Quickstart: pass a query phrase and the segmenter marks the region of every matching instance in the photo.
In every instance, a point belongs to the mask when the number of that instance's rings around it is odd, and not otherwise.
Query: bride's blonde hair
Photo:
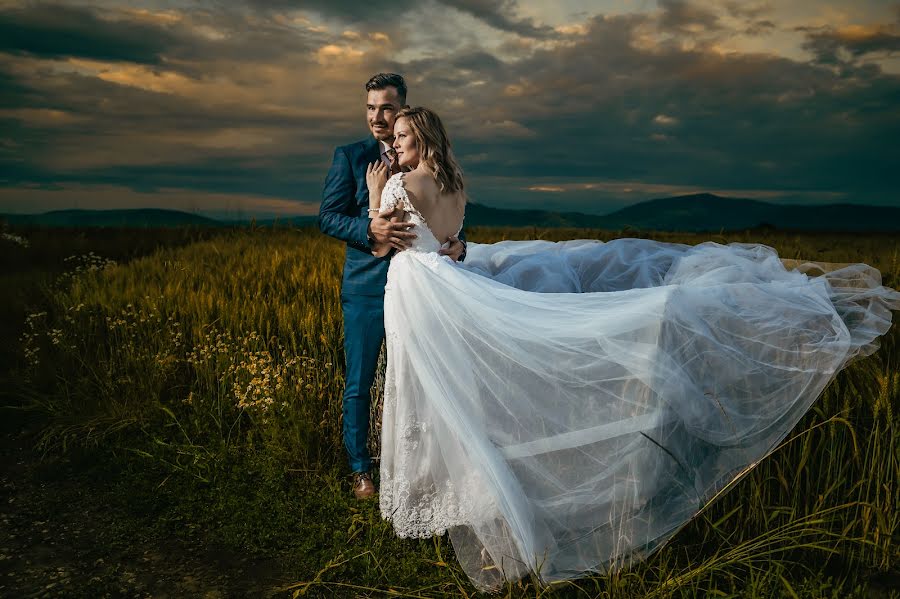
[[[462,192],[464,188],[462,171],[453,153],[450,142],[445,129],[438,115],[433,111],[425,107],[402,108],[395,118],[407,118],[420,155],[420,161],[425,163],[433,173],[441,191],[447,193]]]

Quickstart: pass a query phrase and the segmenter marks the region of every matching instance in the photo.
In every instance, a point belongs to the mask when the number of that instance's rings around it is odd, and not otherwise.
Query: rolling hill
[[[693,194],[645,201],[602,216],[582,213],[499,209],[473,203],[467,207],[466,224],[470,226],[477,225],[505,226],[580,227],[620,230],[627,228],[642,230],[694,231],[741,230],[767,226],[782,229],[845,231],[900,231],[900,207],[893,207],[847,204],[817,205],[783,205],[748,199],[731,198],[707,194]]]
[[[628,226],[633,228],[655,230],[702,231],[736,230],[768,226],[784,229],[846,231],[879,230],[889,231],[900,230],[900,207],[858,205],[850,204],[808,205],[777,204],[747,199],[728,198],[709,194],[695,194],[684,196],[652,200],[636,204],[604,216],[605,228],[618,230]]]

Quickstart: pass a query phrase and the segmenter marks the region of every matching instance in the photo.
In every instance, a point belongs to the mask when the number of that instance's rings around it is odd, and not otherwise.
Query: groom
[[[367,446],[370,406],[370,390],[376,372],[378,357],[385,334],[383,316],[384,290],[391,253],[409,246],[416,235],[412,223],[398,222],[402,207],[388,215],[369,218],[367,210],[369,205],[366,172],[367,164],[383,161],[393,174],[400,171],[393,157],[393,128],[396,115],[406,104],[407,88],[402,75],[380,72],[366,83],[367,122],[372,135],[364,140],[337,148],[325,182],[318,221],[321,232],[346,242],[347,246],[341,285],[341,300],[344,322],[344,344],[346,371],[343,399],[343,438],[353,476],[353,493],[359,499],[372,497],[376,490],[370,474],[371,460]],[[461,233],[442,253],[461,261],[465,254],[465,235]],[[390,244],[393,249],[387,256],[379,258],[371,255],[375,242]]]

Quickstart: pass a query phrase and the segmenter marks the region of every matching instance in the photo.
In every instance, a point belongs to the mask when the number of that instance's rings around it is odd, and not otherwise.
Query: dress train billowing
[[[463,569],[479,589],[487,590],[535,571],[545,583],[612,568],[649,555],[701,509],[705,502],[784,439],[833,377],[853,358],[871,353],[891,322],[891,309],[900,309],[900,294],[881,285],[879,272],[865,265],[794,265],[788,269],[771,248],[747,244],[686,246],[643,240],[506,241],[494,244],[469,243],[466,262],[458,263],[436,253],[440,246],[404,192],[401,175],[391,178],[383,196],[383,212],[400,203],[418,225],[416,244],[392,258],[385,295],[387,353],[382,434],[380,508],[400,536],[425,537],[448,531]]]

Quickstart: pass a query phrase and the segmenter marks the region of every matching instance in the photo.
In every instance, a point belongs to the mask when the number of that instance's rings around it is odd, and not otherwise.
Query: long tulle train
[[[606,243],[590,240],[561,242],[521,241],[469,245],[467,261],[457,264],[432,252],[405,251],[392,258],[385,298],[387,349],[381,460],[381,510],[400,536],[424,537],[448,531],[462,567],[478,588],[487,590],[535,571],[545,583],[600,572],[646,557],[696,514],[714,494],[763,457],[786,436],[834,376],[851,359],[871,353],[891,322],[891,309],[900,309],[900,294],[882,286],[879,272],[865,265],[784,264],[772,249],[761,245],[682,245],[627,239]]]

